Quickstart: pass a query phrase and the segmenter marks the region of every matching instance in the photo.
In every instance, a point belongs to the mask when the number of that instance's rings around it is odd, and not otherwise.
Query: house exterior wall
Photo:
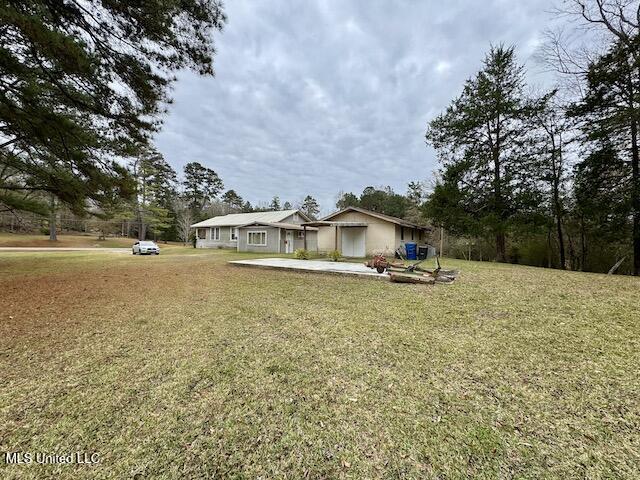
[[[331,221],[344,222],[358,222],[367,224],[365,236],[365,248],[367,256],[377,253],[392,254],[399,244],[399,229],[396,237],[396,224],[355,211],[347,211],[330,219]],[[335,234],[335,226],[319,227],[318,240],[318,247],[319,251],[326,252],[334,250]],[[341,250],[341,234],[338,230],[338,250]],[[341,228],[350,228],[348,227],[338,227]]]
[[[335,235],[335,227],[331,226],[320,226],[317,235],[318,251],[325,253],[332,251],[336,248],[334,247]],[[338,242],[337,248],[340,249],[340,232],[338,232]]]
[[[196,248],[237,248],[237,241],[231,239],[231,229],[236,227],[224,226],[220,226],[220,240],[213,240],[213,227],[198,227],[196,230],[196,235],[198,235],[198,231],[202,230],[206,230],[206,239],[201,239],[197,238],[196,243]]]
[[[293,214],[280,221],[280,223],[300,224],[304,222],[305,220],[302,216],[296,213]]]
[[[317,231],[306,231],[307,239],[307,250],[313,252],[318,252]],[[293,251],[300,249],[304,249],[304,238],[298,238],[299,230],[291,230],[293,237]],[[289,230],[281,229],[280,248],[281,253],[286,253],[286,243],[285,245],[286,235]]]
[[[307,250],[313,252],[318,252],[318,232],[306,230],[307,242]],[[294,249],[304,249],[304,238],[298,238],[298,231],[294,231]]]
[[[250,226],[248,227],[243,227],[239,228],[238,251],[243,252],[253,252],[278,253],[285,250],[280,250],[280,246],[283,245],[284,240],[279,237],[284,236],[279,234],[281,229],[267,226]],[[263,246],[247,245],[248,235],[249,231],[265,231],[267,234],[267,245]]]
[[[419,244],[424,243],[425,238],[423,232],[418,229],[413,229],[408,227],[404,227],[404,239],[402,233],[402,227],[396,224],[396,245],[399,246],[406,242],[413,242]],[[413,233],[413,239],[412,236],[412,231]]]

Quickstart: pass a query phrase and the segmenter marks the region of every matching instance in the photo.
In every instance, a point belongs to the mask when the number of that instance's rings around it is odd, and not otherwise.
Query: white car
[[[132,252],[135,256],[135,254],[151,254],[160,255],[160,248],[155,242],[151,241],[139,241],[135,242],[132,248]]]

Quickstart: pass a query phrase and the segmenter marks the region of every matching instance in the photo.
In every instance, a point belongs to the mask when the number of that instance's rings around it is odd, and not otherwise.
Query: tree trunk
[[[551,236],[551,230],[549,227],[547,234],[547,266],[548,268],[552,268],[552,257]]]
[[[496,234],[496,256],[498,262],[506,262],[506,237],[503,228],[504,213],[503,202],[501,187],[501,164],[500,160],[501,144],[501,132],[500,115],[496,121],[496,139],[493,148],[494,178],[494,187],[495,203],[494,207],[496,211],[497,216],[500,220],[499,230]]]
[[[142,219],[142,217],[140,217],[139,228],[138,234],[139,240],[145,240],[146,234],[146,225]]]
[[[55,201],[55,197],[51,194],[50,201],[50,205],[49,228],[49,241],[57,241],[57,215]]]
[[[561,169],[561,158],[556,158],[557,152],[555,136],[552,136],[551,140],[553,145],[552,158],[552,162],[553,182],[552,180],[553,196],[554,212],[555,216],[559,250],[560,269],[566,269],[566,261],[564,239],[562,221],[562,207],[560,199],[560,184],[562,172]]]
[[[631,132],[632,142],[631,146],[632,154],[632,205],[633,227],[633,265],[632,274],[636,276],[640,275],[640,157],[638,142],[638,127],[637,120],[634,118],[631,123]]]
[[[580,271],[584,271],[586,268],[587,249],[586,242],[586,235],[584,223],[584,216],[585,215],[581,214],[580,221],[580,242],[581,248],[580,267]]]
[[[498,262],[506,262],[506,237],[504,233],[500,232],[496,234],[496,258]]]
[[[557,229],[557,233],[559,246],[559,250],[560,268],[562,269],[566,269],[566,260],[564,242],[562,225],[560,217],[557,217],[556,221]]]
[[[570,269],[574,270],[575,268],[575,260],[576,256],[573,242],[572,237],[569,233],[567,236],[569,253],[570,265]]]

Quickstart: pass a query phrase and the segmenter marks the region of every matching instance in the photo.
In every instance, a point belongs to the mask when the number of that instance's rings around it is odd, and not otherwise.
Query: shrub
[[[340,251],[336,250],[329,252],[327,255],[329,259],[336,262],[341,258],[341,254]]]
[[[301,249],[296,249],[294,252],[294,258],[299,259],[308,260],[309,258],[309,253],[306,249],[300,248]]]

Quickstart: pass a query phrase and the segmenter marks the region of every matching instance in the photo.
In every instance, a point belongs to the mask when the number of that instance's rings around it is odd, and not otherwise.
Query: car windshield
[[[142,241],[141,240],[140,245],[145,246],[155,246],[155,243],[151,241]]]

